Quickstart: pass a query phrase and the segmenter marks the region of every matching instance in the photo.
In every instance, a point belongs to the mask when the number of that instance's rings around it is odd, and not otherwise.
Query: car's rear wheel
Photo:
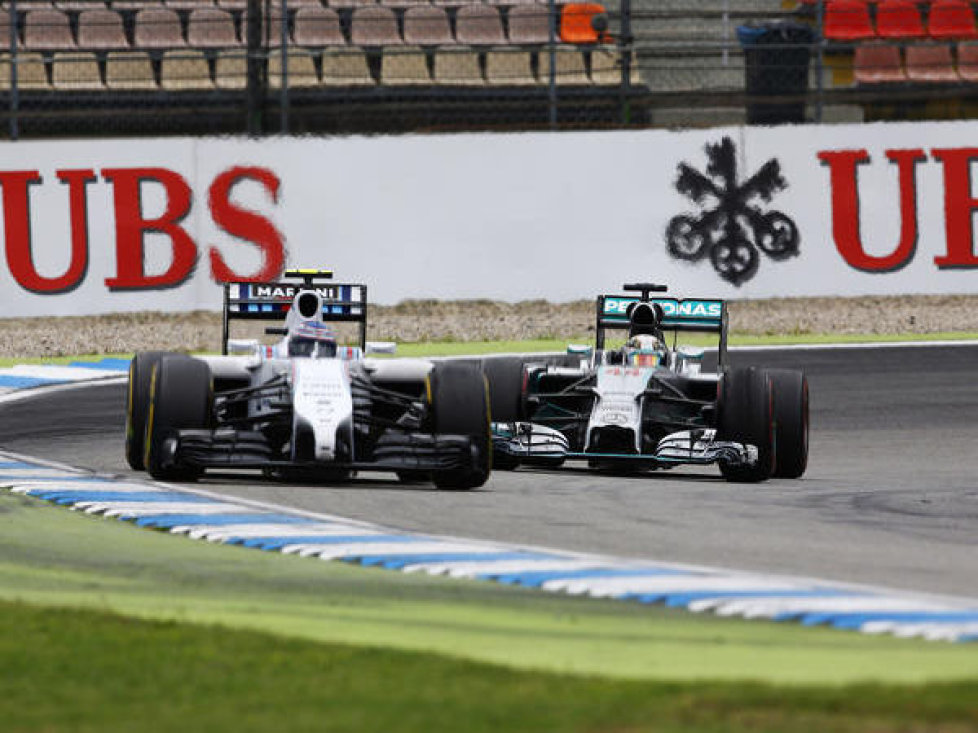
[[[809,392],[807,379],[802,371],[788,369],[767,370],[773,383],[775,426],[775,467],[773,476],[781,478],[800,478],[807,469],[809,441]]]
[[[136,353],[129,365],[129,378],[126,405],[126,426],[125,453],[127,462],[133,470],[145,470],[144,456],[145,450],[144,442],[149,404],[151,380],[154,367],[169,352],[155,351]]]
[[[480,367],[464,364],[440,363],[433,368],[428,377],[428,389],[434,433],[471,437],[472,453],[468,466],[432,472],[432,478],[438,489],[465,490],[481,487],[490,476],[492,454],[490,420],[490,403],[487,381]]]
[[[151,378],[149,406],[146,422],[144,463],[152,478],[173,481],[191,481],[197,479],[203,470],[198,467],[181,463],[173,453],[174,438],[180,429],[205,429],[210,425],[213,400],[212,376],[208,365],[202,361],[183,355],[164,356],[154,367]]]
[[[731,369],[723,374],[720,382],[717,409],[717,439],[756,446],[758,453],[757,461],[753,465],[736,463],[724,460],[719,461],[720,473],[730,482],[756,482],[766,480],[774,471],[774,399],[771,379],[764,370],[755,367]]]

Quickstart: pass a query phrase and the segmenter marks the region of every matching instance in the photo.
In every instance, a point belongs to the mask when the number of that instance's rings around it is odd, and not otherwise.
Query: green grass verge
[[[568,343],[590,344],[594,337],[584,335],[576,338],[562,339],[542,339],[519,341],[422,342],[416,343],[398,343],[396,356],[414,357],[472,355],[501,353],[564,352]],[[921,342],[951,340],[978,340],[978,333],[968,332],[942,332],[938,333],[872,334],[770,334],[760,335],[731,333],[729,340],[730,345],[737,346],[816,344],[881,343]],[[130,358],[132,354],[102,354],[85,356],[24,358],[8,357],[0,358],[0,367],[34,363],[65,364],[81,359]],[[714,346],[717,338],[707,335],[687,335],[682,343],[701,346]]]
[[[85,607],[144,618],[210,623],[291,637],[432,652],[533,670],[676,681],[708,679],[834,685],[863,681],[913,683],[978,679],[978,647],[874,637],[822,628],[718,618],[635,604],[559,596],[489,583],[426,577],[191,541],[183,537],[138,529],[122,522],[80,515],[30,499],[0,492],[0,599],[49,606]]]
[[[46,609],[0,602],[0,655],[5,673],[0,676],[0,715],[5,733],[71,733],[225,731],[266,733],[270,731],[445,733],[632,731],[847,733],[915,731],[946,733],[978,730],[977,683],[918,686],[865,685],[846,688],[789,688],[743,683],[670,683],[575,677],[513,670],[435,655],[296,641],[262,634],[187,624],[137,621],[104,612]]]
[[[488,584],[447,581],[207,544],[77,514],[22,497],[0,494],[0,713],[4,733],[35,731],[307,731],[690,731],[978,731],[978,652],[974,647],[930,644],[771,624],[712,619],[627,604],[557,597]]]

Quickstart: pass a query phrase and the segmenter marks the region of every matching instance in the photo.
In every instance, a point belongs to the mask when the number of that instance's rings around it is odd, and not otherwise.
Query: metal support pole
[[[621,14],[620,29],[618,41],[619,58],[621,63],[620,106],[620,120],[622,125],[628,125],[631,117],[629,99],[633,45],[634,41],[631,26],[631,0],[621,0]]]
[[[287,51],[288,41],[288,27],[287,0],[281,0],[281,32],[280,36],[281,44],[281,74],[280,97],[280,133],[284,135],[289,134],[289,104],[288,81],[288,55]]]
[[[549,44],[548,48],[549,60],[548,98],[549,108],[549,125],[551,130],[556,130],[558,121],[557,108],[556,66],[557,20],[557,8],[555,0],[548,0],[549,28]]]
[[[722,19],[723,25],[723,30],[724,44],[722,54],[722,64],[725,68],[729,66],[729,43],[731,42],[730,25],[730,0],[725,0]]]
[[[17,31],[17,13],[16,0],[11,0],[9,5],[10,23],[9,43],[10,47],[10,77],[11,87],[9,133],[12,141],[18,140],[19,134],[18,114],[19,108],[18,66]]]
[[[824,40],[823,31],[824,9],[824,0],[818,0],[816,7],[816,23],[818,36],[817,41],[816,84],[816,98],[815,123],[821,123],[823,116],[823,92],[824,84],[823,80],[824,62]]]
[[[247,73],[246,104],[246,124],[247,134],[251,136],[259,136],[262,132],[262,113],[264,90],[262,75],[263,66],[261,57],[263,50],[261,27],[261,20],[263,9],[263,0],[248,0],[246,15]]]

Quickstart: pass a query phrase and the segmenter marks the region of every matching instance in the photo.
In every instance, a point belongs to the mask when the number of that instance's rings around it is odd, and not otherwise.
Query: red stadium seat
[[[970,4],[964,0],[935,0],[930,7],[928,22],[929,35],[936,39],[968,39],[978,37],[975,25],[975,16]]]
[[[958,74],[962,80],[973,83],[978,82],[978,44],[972,43],[962,43],[958,45],[957,53],[958,55]]]
[[[907,78],[903,68],[900,51],[897,46],[887,44],[867,43],[856,47],[853,60],[853,71],[856,82],[860,84],[871,84],[905,82]]]
[[[876,35],[871,21],[868,7],[864,0],[831,0],[826,5],[823,23],[823,34],[826,39],[838,41],[852,41],[872,38]]]
[[[924,37],[926,33],[922,19],[916,3],[912,0],[884,0],[878,4],[876,12],[876,28],[878,36],[885,39],[907,39]]]
[[[954,83],[959,82],[960,78],[954,68],[950,47],[942,44],[938,45],[927,44],[911,46],[906,49],[907,78],[912,81],[931,83]]]

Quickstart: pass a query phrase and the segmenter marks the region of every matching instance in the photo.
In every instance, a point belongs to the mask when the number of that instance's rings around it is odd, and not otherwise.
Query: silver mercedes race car
[[[806,471],[808,454],[809,398],[807,378],[801,371],[783,369],[733,368],[727,365],[727,307],[722,300],[684,300],[650,295],[667,291],[665,286],[649,283],[625,284],[626,295],[602,295],[597,298],[595,346],[569,346],[567,355],[547,360],[521,357],[486,359],[482,365],[490,385],[495,468],[514,468],[520,465],[556,466],[568,459],[584,459],[593,467],[621,470],[668,469],[681,464],[716,464],[728,481],[755,482],[771,477],[798,478]],[[684,332],[715,333],[718,337],[718,371],[703,372],[704,349],[677,345],[677,336]],[[606,332],[615,330],[627,331],[627,339],[621,348],[605,349]]]
[[[371,353],[393,351],[394,345],[366,342],[367,290],[365,285],[332,283],[329,271],[286,271],[286,281],[266,284],[234,283],[225,285],[222,356],[196,356],[159,352],[138,352],[130,365],[127,405],[126,456],[130,466],[164,480],[195,480],[207,469],[257,468],[269,476],[295,480],[339,480],[361,470],[394,471],[403,480],[431,480],[441,489],[471,489],[486,483],[491,467],[491,440],[486,380],[477,365],[416,359],[369,357]],[[265,330],[282,337],[275,345],[263,345],[257,340],[230,340],[230,320],[277,320],[282,324]],[[359,346],[338,346],[331,323],[352,322],[359,325]]]

